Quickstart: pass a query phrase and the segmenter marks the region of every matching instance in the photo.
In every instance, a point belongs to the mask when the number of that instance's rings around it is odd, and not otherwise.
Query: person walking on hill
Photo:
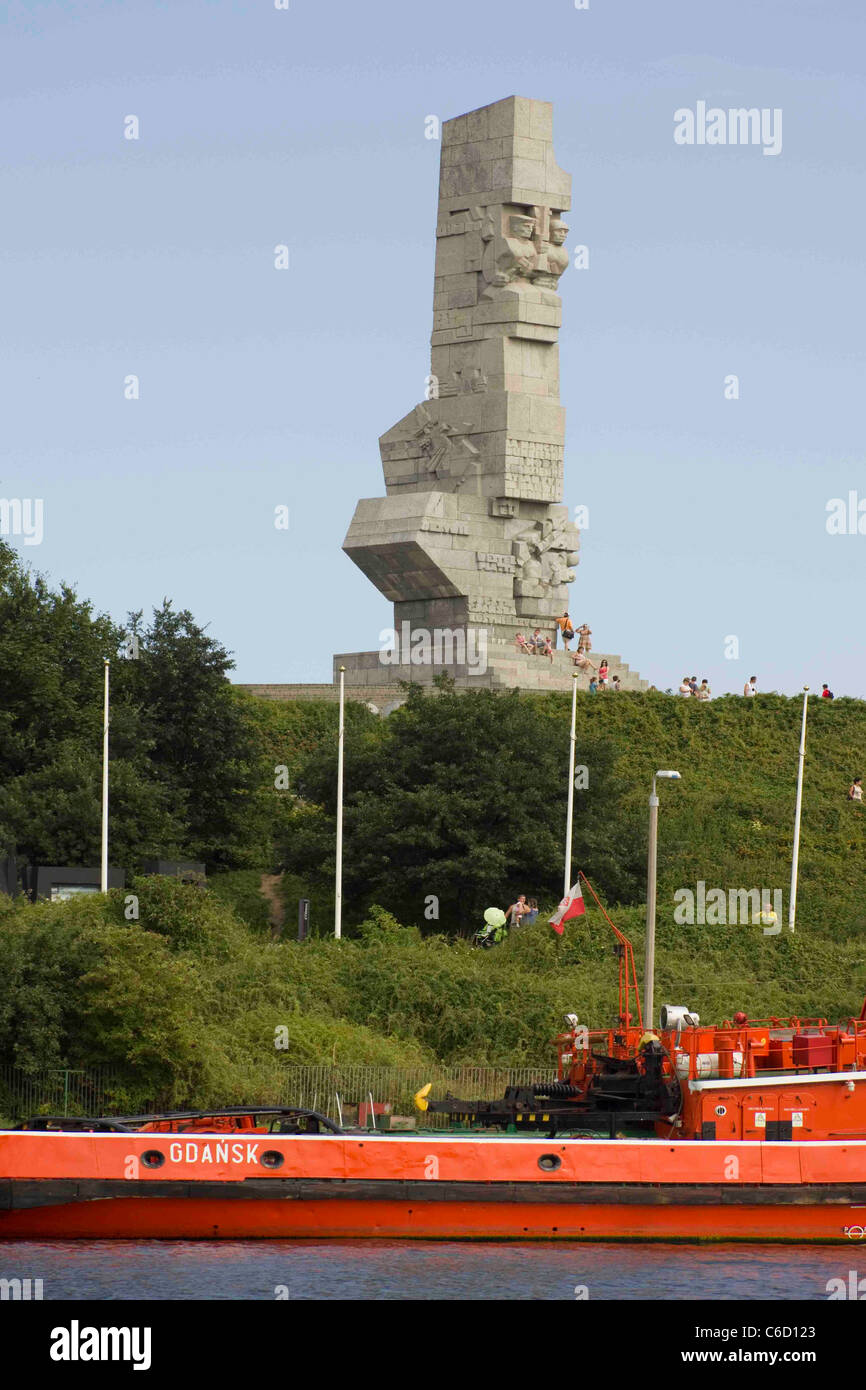
[[[691,686],[688,676],[684,675],[678,690],[679,695],[683,697],[688,698],[692,696]]]
[[[698,700],[707,701],[711,698],[711,690],[708,684],[707,678],[703,678],[701,685],[696,693]]]
[[[821,697],[827,699],[833,699],[835,694],[830,690],[828,685],[825,682],[822,687]]]
[[[854,778],[849,790],[847,799],[850,801],[862,802],[862,778],[858,776]]]
[[[750,678],[748,683],[744,686],[743,697],[753,697],[757,695],[757,677],[753,675]]]

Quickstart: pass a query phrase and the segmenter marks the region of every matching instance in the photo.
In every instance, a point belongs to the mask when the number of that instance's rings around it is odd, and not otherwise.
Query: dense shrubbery
[[[374,908],[353,939],[273,943],[260,930],[252,930],[214,893],[166,879],[137,879],[140,920],[125,921],[123,893],[48,905],[0,899],[0,1062],[26,1067],[119,1068],[116,1107],[277,1101],[288,1065],[311,1062],[397,1066],[451,1063],[551,1065],[549,1042],[567,1010],[596,1026],[611,1021],[616,1009],[616,966],[609,929],[595,908],[558,938],[542,920],[489,953],[473,950],[468,943],[403,927],[383,908]],[[843,1015],[858,1011],[866,983],[866,945],[860,940],[832,942],[803,936],[764,938],[759,929],[675,928],[664,914],[659,929],[657,999],[689,1004],[710,1021],[744,1007],[753,1017],[776,1013]],[[641,909],[623,909],[615,919],[633,938],[640,963]],[[276,1028],[287,1029],[287,1050],[275,1049]]]

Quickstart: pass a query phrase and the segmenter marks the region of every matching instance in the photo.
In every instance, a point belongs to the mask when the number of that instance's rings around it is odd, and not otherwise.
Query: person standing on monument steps
[[[562,636],[563,646],[565,651],[569,651],[569,643],[574,638],[575,632],[567,609],[557,621]]]
[[[592,650],[591,637],[591,630],[585,621],[577,631],[579,639],[579,646],[583,648],[584,652],[588,654]]]

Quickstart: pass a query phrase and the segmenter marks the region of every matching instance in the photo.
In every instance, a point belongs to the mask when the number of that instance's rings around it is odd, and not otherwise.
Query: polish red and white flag
[[[558,935],[562,935],[565,921],[585,915],[585,904],[579,882],[572,886],[567,894],[561,901],[556,911],[551,916],[549,920],[550,925]]]

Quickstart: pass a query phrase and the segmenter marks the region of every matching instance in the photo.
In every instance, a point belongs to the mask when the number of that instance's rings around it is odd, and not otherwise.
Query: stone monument
[[[431,368],[424,399],[379,439],[387,496],[359,501],[342,548],[394,606],[394,639],[375,652],[337,655],[334,666],[345,666],[347,686],[384,687],[405,679],[426,683],[444,669],[462,686],[568,688],[572,666],[563,653],[553,661],[516,652],[515,635],[539,629],[554,637],[557,617],[570,607],[569,590],[578,563],[579,535],[563,502],[564,413],[559,396],[560,278],[568,265],[566,213],[570,206],[570,177],[558,167],[553,152],[551,103],[511,97],[443,123],[437,228]],[[643,685],[614,657],[625,686]],[[571,611],[575,627],[586,615]]]

